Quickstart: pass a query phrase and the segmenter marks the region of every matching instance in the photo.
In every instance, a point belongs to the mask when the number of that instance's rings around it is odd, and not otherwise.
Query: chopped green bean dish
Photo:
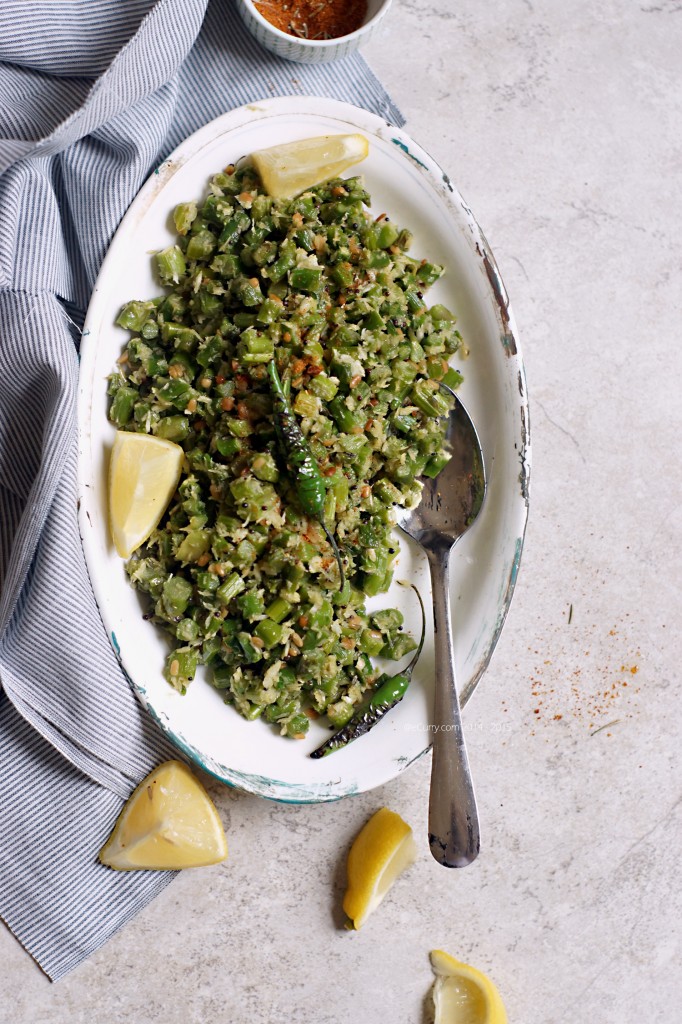
[[[371,658],[401,659],[416,647],[397,609],[366,611],[365,599],[388,591],[398,547],[393,530],[393,505],[412,506],[419,502],[422,476],[436,476],[449,459],[444,437],[449,401],[440,381],[456,389],[462,377],[447,362],[462,344],[453,313],[440,304],[428,307],[423,294],[443,273],[443,267],[409,255],[412,236],[382,214],[374,219],[361,177],[331,180],[290,199],[275,200],[264,193],[254,169],[248,165],[215,174],[203,204],[184,202],[175,209],[176,242],[153,256],[164,294],[150,301],[128,301],[115,322],[132,334],[109,382],[110,420],[119,429],[147,433],[179,443],[186,455],[178,488],[157,528],[125,565],[132,584],[149,597],[148,617],[174,638],[163,675],[182,694],[202,664],[212,685],[248,720],[262,717],[289,737],[300,738],[320,714],[333,729],[343,727],[381,679]]]

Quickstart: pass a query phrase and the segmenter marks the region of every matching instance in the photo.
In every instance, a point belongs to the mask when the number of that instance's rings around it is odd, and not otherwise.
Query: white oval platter
[[[107,417],[106,383],[128,335],[113,324],[121,306],[131,298],[149,299],[160,292],[152,273],[152,253],[173,240],[171,213],[178,202],[204,197],[211,174],[252,151],[296,139],[339,132],[363,132],[370,141],[369,157],[350,172],[364,175],[375,215],[383,212],[415,233],[411,254],[444,264],[448,273],[428,292],[428,303],[442,302],[455,311],[470,356],[453,361],[465,376],[460,393],[481,437],[488,477],[488,492],[481,515],[453,552],[451,575],[457,672],[463,706],[469,700],[491,657],[507,614],[519,566],[527,517],[530,456],[526,385],[513,316],[494,258],[469,208],[440,167],[405,133],[364,110],[337,101],[299,96],[264,100],[229,112],[192,135],[156,170],[127,211],[107,253],[91,299],[82,341],[79,401],[79,523],[89,571],[101,615],[121,665],[138,697],[171,740],[204,770],[227,783],[265,797],[292,802],[322,802],[367,790],[389,781],[428,750],[434,664],[430,621],[425,649],[405,699],[370,734],[325,759],[311,760],[308,755],[330,732],[314,722],[305,740],[289,741],[264,722],[246,722],[200,674],[182,697],[161,676],[169,639],[142,617],[143,608],[112,546],[107,527],[106,471],[114,430]],[[430,585],[425,557],[403,536],[395,578],[415,581],[430,608]],[[392,590],[369,605],[401,606],[410,629],[419,630],[418,610],[413,592],[394,584]]]

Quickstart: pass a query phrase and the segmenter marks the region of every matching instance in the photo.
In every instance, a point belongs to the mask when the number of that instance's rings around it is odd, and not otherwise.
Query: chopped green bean
[[[450,406],[440,382],[456,389],[462,376],[448,361],[462,344],[452,311],[440,303],[429,308],[423,294],[444,273],[441,265],[409,256],[412,235],[384,216],[374,220],[365,206],[370,200],[359,177],[328,181],[290,200],[266,196],[254,171],[247,165],[215,174],[205,200],[180,203],[172,214],[179,238],[154,256],[165,295],[153,300],[134,299],[122,308],[116,323],[132,335],[109,385],[110,419],[119,428],[149,433],[182,445],[186,456],[181,482],[158,527],[127,563],[131,583],[147,596],[150,618],[167,631],[174,646],[163,670],[168,683],[184,693],[201,663],[210,667],[208,678],[240,715],[272,724],[285,736],[299,738],[309,730],[309,714],[320,714],[340,729],[377,693],[382,715],[397,695],[378,682],[371,658],[400,658],[416,646],[395,609],[366,612],[365,597],[380,595],[390,587],[397,550],[393,507],[418,501],[421,476],[436,476],[448,461],[444,419]]]

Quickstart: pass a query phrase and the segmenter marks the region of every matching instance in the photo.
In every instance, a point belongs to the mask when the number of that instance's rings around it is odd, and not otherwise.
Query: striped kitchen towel
[[[76,519],[76,398],[79,330],[97,272],[117,224],[147,176],[189,133],[230,108],[273,95],[324,95],[352,102],[401,125],[401,115],[359,55],[328,66],[295,66],[265,52],[245,31],[232,0],[3,0],[0,10],[0,916],[52,980],[81,963],[169,882],[173,873],[115,873],[99,865],[96,857],[125,798],[151,768],[174,752],[137,703],[118,666],[98,616],[82,554]]]

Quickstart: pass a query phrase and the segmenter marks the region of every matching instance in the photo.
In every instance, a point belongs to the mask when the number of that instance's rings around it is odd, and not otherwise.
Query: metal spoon
[[[432,583],[435,635],[435,683],[433,751],[429,809],[429,842],[432,855],[441,864],[448,867],[464,867],[476,859],[480,846],[478,814],[462,728],[454,665],[449,585],[449,560],[452,547],[478,516],[485,494],[486,484],[482,450],[475,428],[463,405],[456,398],[456,405],[450,414],[446,437],[453,457],[435,479],[425,479],[420,505],[413,509],[400,509],[397,524],[424,549],[429,561]]]

